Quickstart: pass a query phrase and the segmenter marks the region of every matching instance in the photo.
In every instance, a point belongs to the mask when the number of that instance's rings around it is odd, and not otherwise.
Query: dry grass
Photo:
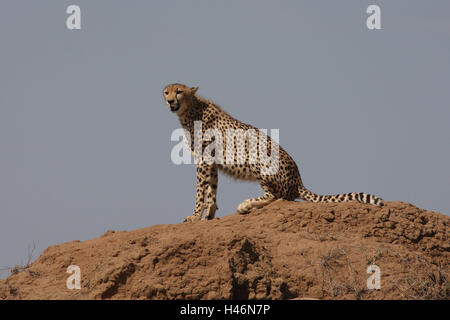
[[[430,264],[423,260],[424,265],[423,272],[421,272],[415,277],[408,277],[398,280],[394,285],[400,291],[404,298],[415,300],[450,300],[450,281],[444,273],[440,264],[436,265]]]
[[[11,275],[12,274],[17,274],[22,271],[30,267],[33,260],[36,247],[35,243],[33,240],[33,244],[28,246],[28,251],[27,256],[26,263],[20,265],[16,265],[13,267],[0,267],[0,271],[9,271]],[[33,272],[29,273],[33,276],[37,275]]]
[[[323,288],[325,283],[327,283],[329,293],[332,298],[341,296],[350,295],[355,299],[362,299],[368,291],[365,286],[366,282],[356,271],[346,251],[336,247],[334,247],[329,250],[327,254],[321,257],[319,265],[322,270],[322,278]]]

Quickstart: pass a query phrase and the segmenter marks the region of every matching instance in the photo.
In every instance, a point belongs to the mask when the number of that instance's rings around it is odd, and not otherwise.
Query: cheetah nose
[[[174,100],[167,100],[167,101],[170,105],[174,103]]]

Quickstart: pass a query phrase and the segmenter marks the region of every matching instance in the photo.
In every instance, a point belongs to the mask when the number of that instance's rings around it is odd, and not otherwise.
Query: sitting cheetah
[[[186,217],[185,222],[200,221],[206,208],[205,219],[213,219],[218,208],[216,204],[216,196],[219,170],[237,179],[251,180],[259,182],[264,192],[263,196],[249,199],[240,204],[236,210],[240,213],[247,213],[253,208],[259,208],[277,199],[284,199],[292,201],[298,199],[314,202],[342,202],[354,200],[379,206],[383,205],[381,199],[375,196],[363,193],[353,193],[333,195],[319,195],[315,194],[304,187],[296,164],[292,158],[285,152],[283,148],[279,147],[278,152],[279,157],[277,171],[271,174],[262,174],[262,165],[257,161],[249,161],[256,158],[249,153],[250,145],[249,139],[246,139],[244,156],[240,158],[235,150],[232,164],[228,162],[217,162],[205,161],[197,163],[197,182],[196,203],[193,215]],[[173,113],[177,114],[183,128],[193,137],[195,133],[195,123],[201,121],[201,130],[197,130],[197,134],[203,135],[209,129],[219,130],[224,140],[222,144],[225,148],[228,129],[258,130],[254,127],[243,123],[235,119],[213,103],[196,95],[198,87],[191,88],[181,84],[170,84],[162,92],[167,105]],[[202,142],[200,149],[194,147],[194,139],[185,139],[194,157],[200,151],[205,151],[206,143]],[[266,136],[267,142],[267,154],[271,149],[272,144],[277,144],[271,138]],[[210,155],[214,156],[215,149]]]

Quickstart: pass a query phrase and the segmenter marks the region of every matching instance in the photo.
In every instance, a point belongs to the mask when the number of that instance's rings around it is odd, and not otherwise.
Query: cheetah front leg
[[[193,215],[185,218],[184,222],[192,222],[196,221],[201,220],[203,212],[206,209],[205,219],[213,219],[218,208],[216,204],[216,197],[218,177],[218,172],[216,164],[209,165],[203,164],[198,164],[197,167],[197,183],[196,202],[195,209]]]
[[[218,180],[218,169],[216,165],[212,165],[211,167],[210,165],[210,173],[208,177],[208,181],[206,189],[206,211],[204,219],[211,220],[215,218],[215,214],[218,208],[216,203],[216,199]]]
[[[267,190],[265,190],[265,192],[263,196],[249,199],[243,202],[238,206],[237,211],[242,214],[244,214],[248,213],[251,209],[256,208],[260,208],[274,201],[275,197],[272,193]]]

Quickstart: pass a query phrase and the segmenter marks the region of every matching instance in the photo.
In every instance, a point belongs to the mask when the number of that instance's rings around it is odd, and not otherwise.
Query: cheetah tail
[[[360,202],[379,206],[383,206],[382,199],[373,195],[368,194],[364,193],[352,193],[332,195],[318,195],[314,193],[303,187],[299,187],[299,198],[307,201],[314,202],[345,202],[355,200]]]

